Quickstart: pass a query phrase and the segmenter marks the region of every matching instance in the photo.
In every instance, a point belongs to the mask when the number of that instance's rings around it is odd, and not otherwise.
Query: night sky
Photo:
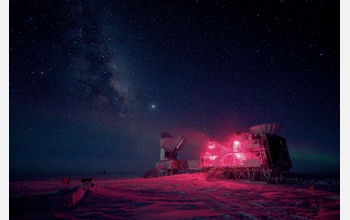
[[[340,169],[340,1],[291,0],[265,1],[205,1],[199,0],[177,1],[110,1],[78,0],[46,1],[38,0],[26,1],[10,0],[9,8],[9,172],[25,171],[74,172],[145,172],[154,167],[159,158],[159,134],[164,131],[176,136],[181,134],[190,141],[178,155],[178,159],[199,159],[199,153],[205,151],[205,143],[209,137],[222,141],[228,140],[236,131],[247,132],[249,127],[267,123],[279,123],[284,126],[279,135],[286,139],[293,164],[292,172],[338,174]]]

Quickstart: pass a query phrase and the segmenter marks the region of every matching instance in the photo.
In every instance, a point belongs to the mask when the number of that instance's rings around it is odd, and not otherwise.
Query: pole
[[[318,206],[319,208],[316,194],[315,185],[312,185],[308,187],[309,192],[310,191],[313,191],[314,193],[314,197],[316,204],[317,208]]]
[[[314,197],[316,202],[316,206],[319,207],[318,204],[316,193],[315,189],[314,191]]]

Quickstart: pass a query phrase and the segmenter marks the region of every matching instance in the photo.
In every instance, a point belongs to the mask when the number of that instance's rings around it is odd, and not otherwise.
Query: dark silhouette
[[[69,184],[70,180],[70,178],[71,176],[64,178],[62,182],[64,184]]]

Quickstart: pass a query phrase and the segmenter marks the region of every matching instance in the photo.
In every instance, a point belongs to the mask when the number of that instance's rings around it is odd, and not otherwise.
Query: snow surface
[[[204,174],[196,173],[145,179],[141,178],[118,180],[97,180],[83,185],[79,180],[72,180],[69,185],[63,185],[61,181],[22,181],[10,182],[10,219],[127,219],[254,219],[340,219],[340,193],[330,190],[324,190],[336,184],[335,180],[323,180],[315,182],[317,205],[313,192],[308,190],[304,182],[289,184],[272,184],[260,182],[252,182],[245,180],[205,180]]]

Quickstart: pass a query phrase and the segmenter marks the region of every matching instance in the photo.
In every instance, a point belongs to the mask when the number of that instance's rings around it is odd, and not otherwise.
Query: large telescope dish
[[[164,149],[165,151],[170,152],[176,152],[180,150],[184,147],[187,142],[187,139],[184,137],[180,135],[179,137],[175,138],[173,136],[166,132],[162,132],[160,136],[160,147]]]
[[[264,134],[276,134],[280,131],[283,126],[280,124],[261,124],[263,125],[259,125],[249,128],[248,130],[255,135]]]

